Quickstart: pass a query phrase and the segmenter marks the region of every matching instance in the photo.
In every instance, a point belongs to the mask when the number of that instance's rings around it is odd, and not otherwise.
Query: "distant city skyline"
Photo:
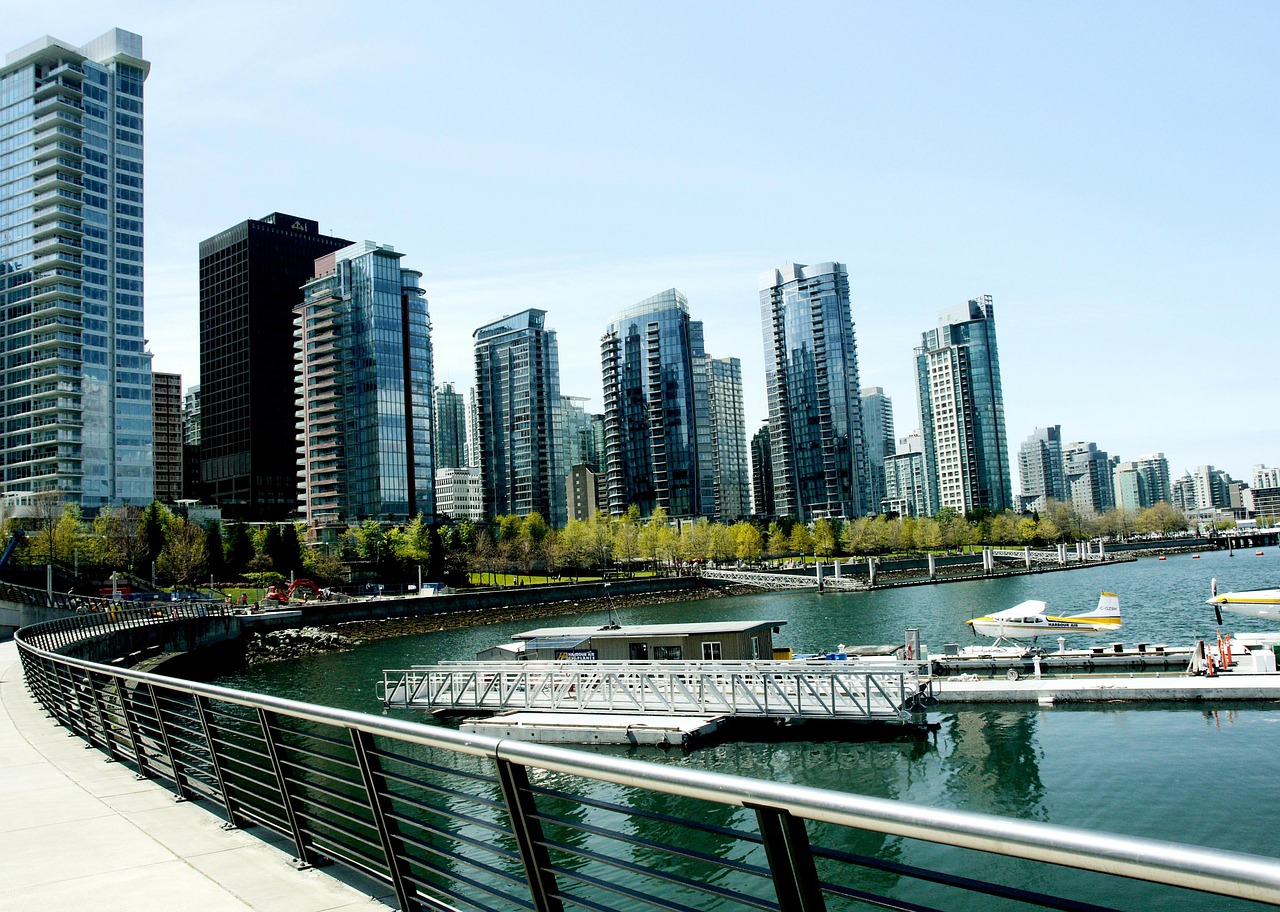
[[[899,434],[916,428],[912,349],[939,309],[988,293],[998,301],[1007,429],[1013,444],[1050,423],[1125,460],[1164,451],[1173,477],[1209,463],[1247,482],[1253,465],[1280,462],[1280,419],[1237,370],[1256,361],[1248,340],[1272,338],[1280,327],[1275,243],[1280,227],[1274,61],[1280,9],[1259,2],[1212,8],[1084,3],[1055,8],[984,5],[920,10],[812,3],[804,17],[823,21],[799,54],[760,59],[760,36],[793,27],[794,9],[776,4],[631,7],[534,4],[493,15],[463,6],[424,4],[397,9],[393,24],[341,3],[320,4],[315,16],[262,4],[138,4],[121,11],[69,0],[57,12],[22,6],[6,18],[12,48],[47,34],[80,43],[116,26],[142,35],[152,70],[146,84],[146,332],[156,372],[182,372],[184,389],[198,384],[198,242],[231,224],[277,211],[311,213],[325,233],[392,241],[415,254],[432,314],[438,381],[473,386],[470,334],[479,326],[533,306],[560,335],[562,391],[602,408],[597,348],[602,319],[659,288],[680,287],[704,323],[718,356],[741,358],[747,435],[766,418],[755,276],[784,262],[847,262],[862,381],[894,399]],[[361,142],[317,142],[307,131],[316,124]],[[818,140],[787,125],[822,111]],[[368,172],[368,189],[345,191],[335,175]]]

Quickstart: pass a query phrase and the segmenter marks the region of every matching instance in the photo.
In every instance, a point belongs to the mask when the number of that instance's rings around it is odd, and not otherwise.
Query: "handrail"
[[[97,663],[57,652],[97,635],[154,633],[156,641],[171,625],[225,613],[218,608],[165,605],[167,616],[157,618],[155,608],[73,616],[24,628],[15,636],[31,691],[59,722],[146,776],[170,782],[181,796],[211,799],[233,824],[259,823],[293,838],[301,863],[333,860],[394,887],[403,907],[420,905],[424,896],[484,909],[531,908],[558,912],[562,898],[589,908],[610,907],[597,891],[648,895],[624,885],[625,878],[652,877],[685,898],[647,901],[655,908],[697,908],[685,894],[754,897],[763,883],[778,893],[758,908],[823,909],[822,897],[867,897],[857,873],[871,868],[958,890],[1018,898],[1049,908],[1100,908],[969,876],[878,862],[824,844],[823,824],[1280,905],[1280,862],[1271,858],[959,810],[950,810],[456,731]],[[735,817],[732,825],[710,827],[718,839],[733,838],[740,848],[707,854],[699,842],[671,844],[635,836],[655,814],[638,809],[640,797],[620,803],[601,798],[591,782],[722,807],[755,811],[758,833]],[[721,871],[715,887],[625,854],[614,858],[596,843],[664,850],[679,872],[695,862]],[[658,815],[665,827],[708,830],[704,812]],[[887,908],[921,908],[906,898],[876,894]],[[455,776],[477,785],[476,794],[450,783]],[[464,756],[493,765],[474,771]],[[824,860],[821,879],[811,859]],[[515,882],[529,893],[511,894]]]

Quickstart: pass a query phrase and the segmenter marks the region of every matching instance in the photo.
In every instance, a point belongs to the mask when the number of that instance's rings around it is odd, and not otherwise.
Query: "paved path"
[[[207,912],[258,910],[265,912],[319,912],[323,910],[386,910],[385,904],[319,870],[295,871],[279,840],[270,845],[257,837],[261,831],[223,831],[220,818],[201,807],[201,802],[176,802],[173,793],[151,782],[138,780],[127,765],[111,762],[49,719],[26,690],[15,643],[0,643],[0,912],[89,909],[99,912],[127,912],[176,907]]]

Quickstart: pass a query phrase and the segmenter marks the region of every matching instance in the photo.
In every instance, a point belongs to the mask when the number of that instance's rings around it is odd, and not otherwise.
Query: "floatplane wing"
[[[1105,591],[1101,596],[1098,605],[1093,611],[1073,616],[1052,616],[1047,614],[1047,603],[1039,600],[1027,600],[1012,608],[968,621],[976,634],[1004,639],[1023,639],[1053,633],[1082,633],[1089,634],[1117,630],[1122,626],[1118,595]]]

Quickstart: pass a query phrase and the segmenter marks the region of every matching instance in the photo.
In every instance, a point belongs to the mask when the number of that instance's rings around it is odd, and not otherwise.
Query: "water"
[[[1280,708],[1272,703],[1114,704],[1089,706],[945,708],[928,716],[941,727],[928,740],[886,739],[831,742],[725,743],[683,754],[648,748],[594,748],[603,752],[950,808],[964,809],[1275,856],[1280,853],[1280,839],[1271,823],[1280,813],[1280,763],[1274,750],[1280,733]],[[1280,553],[1270,548],[1265,555],[1205,552],[1199,560],[1185,554],[1068,572],[860,593],[776,593],[628,609],[623,623],[675,623],[713,619],[787,621],[774,642],[803,651],[830,649],[840,644],[900,643],[907,627],[919,627],[922,642],[938,653],[944,643],[974,642],[965,620],[1033,598],[1045,599],[1054,613],[1070,614],[1092,609],[1103,589],[1120,595],[1124,641],[1184,645],[1217,634],[1212,608],[1204,604],[1215,576],[1221,591],[1275,587],[1280,581]],[[381,641],[352,652],[258,667],[218,680],[220,684],[369,712],[382,712],[373,691],[381,669],[473,657],[477,651],[545,621],[496,625]],[[1267,622],[1225,615],[1225,628],[1237,632],[1278,630]],[[604,624],[603,612],[567,618],[565,624]],[[1098,641],[1078,635],[1067,639],[1068,648]]]

